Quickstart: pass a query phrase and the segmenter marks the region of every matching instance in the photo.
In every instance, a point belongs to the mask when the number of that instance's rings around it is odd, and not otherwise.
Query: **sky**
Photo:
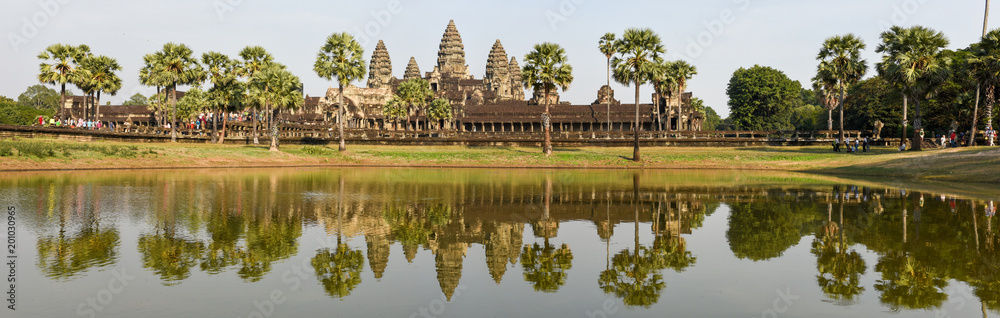
[[[318,96],[333,84],[317,76],[311,67],[327,35],[344,31],[353,34],[365,48],[364,59],[368,61],[379,39],[384,41],[392,59],[393,75],[401,78],[411,55],[423,73],[433,70],[439,43],[449,20],[454,20],[461,35],[471,73],[477,79],[484,77],[487,58],[493,43],[499,38],[508,56],[516,57],[521,65],[534,44],[551,41],[565,47],[575,80],[561,97],[575,104],[590,104],[596,99],[598,89],[606,83],[606,58],[597,48],[599,38],[609,31],[619,36],[630,27],[649,28],[658,33],[667,51],[665,57],[671,60],[683,59],[697,67],[698,74],[689,81],[687,90],[725,117],[728,113],[726,90],[729,79],[736,69],[762,65],[779,69],[808,89],[817,64],[816,55],[825,38],[854,32],[868,44],[862,55],[872,65],[882,58],[875,50],[880,33],[892,25],[921,25],[944,32],[950,40],[949,49],[963,49],[981,37],[985,1],[958,0],[852,0],[831,1],[797,0],[645,1],[546,0],[464,1],[400,0],[335,1],[187,0],[161,1],[127,0],[82,1],[68,0],[6,0],[0,12],[0,31],[6,41],[0,45],[0,95],[15,98],[28,87],[38,83],[38,54],[51,44],[88,44],[93,53],[113,57],[122,65],[123,88],[114,96],[103,95],[101,100],[119,104],[137,92],[149,96],[156,90],[139,84],[138,77],[143,55],[160,50],[166,42],[186,43],[198,55],[211,50],[235,57],[241,48],[255,44],[264,47],[303,81],[307,95]],[[634,88],[611,82],[618,99],[625,104],[634,102]],[[650,103],[651,85],[641,85],[639,102]],[[365,79],[354,83],[363,87]],[[81,90],[68,85],[75,93]]]

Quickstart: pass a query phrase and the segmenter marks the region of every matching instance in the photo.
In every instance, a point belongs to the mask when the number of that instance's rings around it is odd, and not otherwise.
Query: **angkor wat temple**
[[[407,129],[426,129],[439,126],[468,131],[541,131],[542,92],[533,92],[531,99],[526,100],[523,87],[520,68],[516,57],[507,55],[499,39],[494,44],[487,58],[485,75],[477,80],[470,71],[459,31],[452,19],[447,26],[440,42],[437,63],[430,72],[421,73],[415,59],[410,57],[402,79],[393,76],[392,62],[386,44],[380,40],[371,56],[367,87],[348,86],[344,88],[345,119],[349,127],[386,129],[388,125],[382,114],[382,108],[402,82],[414,78],[422,78],[428,82],[435,98],[444,98],[450,102],[454,113],[453,120],[437,123],[428,128],[426,117],[411,110],[404,122]],[[605,84],[600,89],[594,102],[588,105],[574,105],[560,100],[558,92],[550,92],[552,123],[554,131],[602,131],[610,128],[616,131],[631,131],[635,120],[635,104],[622,104],[614,98],[614,91]],[[662,129],[700,130],[702,115],[690,108],[690,92],[673,98],[665,98],[653,93],[653,98],[660,98],[659,111],[650,104],[640,105],[640,124],[643,130],[654,130],[662,125]],[[304,111],[327,116],[336,116],[339,89],[332,86],[314,108]],[[681,103],[679,115],[676,106]]]
[[[425,114],[411,111],[401,124],[401,129],[412,130],[436,129],[440,127],[465,131],[542,132],[541,116],[544,111],[542,92],[533,92],[531,99],[526,99],[521,76],[521,69],[516,58],[507,54],[499,39],[494,43],[487,59],[485,75],[477,80],[469,70],[461,37],[452,19],[447,26],[440,42],[437,63],[430,72],[422,73],[414,57],[410,58],[401,80],[393,75],[392,62],[386,44],[380,40],[371,56],[366,87],[350,85],[344,88],[345,123],[348,128],[391,129],[393,122],[386,120],[382,113],[383,106],[390,100],[401,83],[412,78],[422,78],[428,82],[435,98],[447,99],[451,103],[453,115],[451,120],[429,124]],[[615,97],[611,86],[603,85],[597,93],[596,100],[590,104],[576,105],[561,100],[557,91],[550,92],[549,102],[553,131],[632,131],[635,120],[635,104],[621,104]],[[691,93],[676,94],[672,97],[659,96],[654,93],[651,98],[659,100],[657,109],[651,104],[641,104],[639,108],[641,130],[648,131],[660,129],[701,130],[702,115],[690,107]],[[284,119],[296,122],[315,122],[337,118],[338,87],[330,87],[324,97],[305,97],[305,104],[301,109],[280,115]],[[101,110],[101,121],[128,122],[147,125],[157,125],[155,115],[145,106],[103,106]],[[83,97],[69,97],[63,105],[70,117],[84,116]],[[178,92],[180,98],[184,92]]]

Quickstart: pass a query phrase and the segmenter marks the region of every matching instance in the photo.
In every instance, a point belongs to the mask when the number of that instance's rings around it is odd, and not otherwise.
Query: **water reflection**
[[[686,288],[672,285],[666,273],[681,273],[699,266],[697,250],[689,250],[691,236],[723,205],[729,208],[723,231],[735,268],[754,262],[777,262],[783,266],[802,266],[782,257],[806,238],[808,252],[815,261],[814,287],[830,303],[853,307],[866,295],[877,298],[885,308],[895,311],[943,308],[958,285],[968,285],[984,310],[1000,310],[1000,269],[992,201],[932,193],[818,181],[790,184],[766,175],[730,177],[621,172],[579,173],[567,178],[567,172],[518,171],[499,174],[486,171],[356,171],[324,170],[172,175],[142,174],[71,179],[0,179],[0,188],[22,188],[38,196],[25,203],[49,212],[26,216],[37,232],[37,267],[45,276],[62,281],[84,276],[93,269],[116,264],[123,241],[134,240],[141,266],[166,285],[178,285],[200,271],[210,276],[234,275],[251,284],[273,274],[275,265],[291,258],[307,258],[317,285],[331,298],[348,299],[363,287],[386,280],[386,273],[401,270],[417,258],[431,257],[439,290],[451,302],[469,261],[484,264],[485,272],[497,286],[512,279],[526,284],[539,295],[564,292],[569,281],[590,281],[594,289],[631,307],[649,308],[663,301],[665,290]],[[592,225],[591,236],[602,245],[583,245],[560,233],[561,225],[582,221]],[[300,246],[307,229],[322,230],[332,243],[317,249]],[[606,265],[592,274],[575,269],[602,262]],[[401,250],[406,263],[392,263],[391,252]],[[604,260],[580,257],[601,249]],[[615,235],[632,243],[611,248]],[[121,234],[126,228],[139,231],[134,237]],[[866,252],[877,256],[866,261]]]

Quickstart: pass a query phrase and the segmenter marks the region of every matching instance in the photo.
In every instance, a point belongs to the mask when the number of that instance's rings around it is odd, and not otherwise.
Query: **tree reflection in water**
[[[39,237],[36,244],[36,249],[38,254],[37,265],[42,273],[48,277],[58,279],[71,279],[92,268],[107,266],[116,263],[119,256],[117,249],[120,242],[120,234],[114,227],[102,228],[100,224],[100,210],[96,205],[100,197],[99,190],[93,190],[94,194],[88,198],[87,193],[92,189],[79,185],[72,190],[65,191],[62,202],[63,210],[58,216],[59,231],[57,235]],[[73,214],[71,210],[74,205],[77,210],[76,215],[83,215],[84,219],[76,221],[82,223],[81,228],[71,235],[67,235],[70,220]],[[50,187],[50,213],[56,205],[54,187]],[[74,191],[76,195],[73,199],[69,197]]]
[[[547,175],[545,179],[544,200],[544,207],[542,219],[535,224],[536,233],[540,232],[544,238],[544,245],[537,244],[525,245],[521,254],[521,261],[524,272],[524,280],[532,283],[534,291],[555,292],[566,282],[566,271],[572,267],[573,254],[565,242],[558,248],[550,244],[549,237],[558,223],[550,220],[550,215],[552,191],[552,177]]]
[[[148,224],[134,239],[142,266],[169,286],[192,276],[195,265],[210,276],[228,272],[251,284],[265,278],[281,260],[293,257],[313,265],[318,283],[333,298],[345,298],[361,285],[366,261],[377,279],[390,263],[389,253],[402,250],[408,262],[422,254],[432,257],[442,292],[449,297],[466,271],[483,266],[463,266],[464,261],[484,262],[498,288],[508,268],[521,268],[521,278],[539,292],[563,292],[570,279],[589,279],[571,274],[574,263],[592,255],[568,248],[575,241],[561,240],[556,230],[567,222],[577,222],[570,229],[579,235],[579,221],[590,221],[606,251],[606,269],[595,275],[601,292],[623,300],[627,306],[650,307],[659,302],[669,279],[665,269],[682,271],[697,264],[687,237],[722,203],[730,208],[725,231],[734,264],[777,259],[807,236],[817,271],[807,276],[832,304],[851,305],[863,299],[879,299],[885,308],[900,311],[946,308],[956,296],[970,302],[977,296],[984,311],[1000,309],[1000,253],[996,253],[997,232],[988,202],[931,196],[914,191],[883,189],[846,192],[834,185],[758,186],[673,186],[670,179],[662,189],[640,188],[639,174],[634,175],[630,197],[625,173],[607,172],[591,184],[558,184],[559,194],[553,194],[553,177],[533,172],[506,176],[446,172],[428,181],[423,173],[352,179],[354,172],[302,174],[289,173],[212,176],[202,180],[156,177],[128,182],[136,191],[122,201],[139,202],[129,216]],[[49,203],[53,212],[27,216],[29,224],[50,225],[37,240],[38,270],[55,281],[83,276],[88,270],[117,263],[122,238],[113,221],[105,225],[90,198],[100,196],[83,186],[74,191],[50,191],[38,190],[40,204]],[[304,253],[297,249],[304,230],[316,225],[326,227],[326,235],[337,234],[337,245]],[[636,236],[627,249],[610,252],[615,225],[632,222]],[[638,235],[645,224],[651,225],[652,242],[644,245]],[[368,254],[344,242],[364,236]],[[524,231],[529,225],[538,239],[525,245]],[[971,288],[972,295],[952,294],[953,288]],[[863,283],[871,264],[874,283]]]

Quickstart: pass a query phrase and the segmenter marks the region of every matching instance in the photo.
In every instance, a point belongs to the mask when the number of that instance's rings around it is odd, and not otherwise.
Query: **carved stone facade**
[[[379,41],[372,55],[367,87],[347,86],[344,92],[345,120],[348,127],[385,129],[387,126],[382,114],[382,107],[390,100],[399,84],[406,80],[421,78],[427,81],[436,98],[449,100],[453,110],[453,122],[447,125],[467,130],[484,129],[496,129],[496,123],[501,123],[500,129],[504,130],[507,124],[511,130],[534,131],[534,127],[540,127],[540,105],[544,104],[542,91],[533,91],[531,99],[526,101],[522,74],[517,59],[508,55],[500,41],[496,40],[486,60],[485,74],[482,79],[476,79],[470,72],[466,60],[463,41],[453,19],[448,24],[442,36],[437,54],[437,63],[430,72],[421,74],[414,57],[409,58],[402,80],[393,76],[390,56],[384,41]],[[554,89],[549,92],[548,104],[558,106],[551,119],[554,125],[563,124],[566,129],[592,130],[596,127],[608,127],[619,130],[629,130],[634,120],[634,107],[630,116],[610,116],[613,123],[607,123],[609,116],[596,116],[591,105],[574,105],[560,100],[560,90]],[[687,106],[682,108],[679,116],[666,105],[676,105],[665,100],[657,110],[650,105],[641,105],[644,130],[655,129],[657,122],[680,122],[681,127],[693,128],[697,126],[691,120],[700,119],[700,114],[692,113]],[[339,93],[336,87],[331,87],[320,102],[324,107],[317,107],[317,113],[329,118],[335,117],[337,112],[336,100]],[[619,101],[614,99],[614,91],[607,85],[599,90],[595,104],[621,105]],[[427,119],[413,113],[403,122],[427,124]],[[682,105],[689,105],[690,93],[685,99],[677,98]],[[526,117],[516,114],[532,114]],[[422,124],[418,129],[428,128]]]
[[[510,100],[523,101],[525,98],[521,73],[521,70],[515,57],[511,57],[510,61],[508,65],[510,77],[510,81],[512,85],[512,92]]]
[[[607,85],[603,85],[599,90],[597,99],[591,105],[620,105],[620,101],[614,98],[614,91],[611,87]]]
[[[464,47],[461,37],[455,25],[454,20],[450,20],[440,43],[437,64],[434,70],[437,73],[448,73],[458,77],[471,79],[472,77],[469,72],[468,65],[466,65]]]
[[[383,41],[380,39],[372,55],[369,71],[367,86],[370,88],[377,88],[388,87],[393,78],[392,73],[391,59]]]
[[[420,78],[420,71],[416,61],[414,57],[411,57],[406,68],[403,79],[404,81],[416,78]]]
[[[484,80],[486,85],[486,90],[494,92],[498,101],[524,100],[524,96],[521,81],[520,70],[513,58],[509,61],[499,38],[493,46],[488,58]]]

